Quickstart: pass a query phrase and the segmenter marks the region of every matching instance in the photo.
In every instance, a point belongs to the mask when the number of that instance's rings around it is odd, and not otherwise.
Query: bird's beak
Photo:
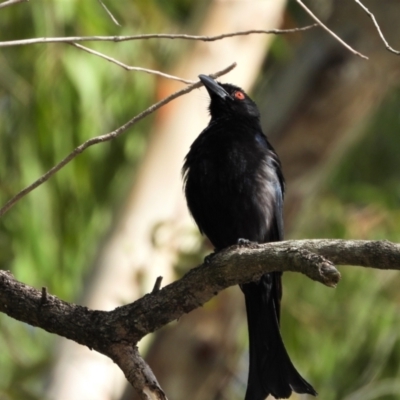
[[[199,78],[207,90],[211,98],[214,94],[215,95],[222,99],[231,98],[230,94],[213,79],[209,76],[205,75],[199,75]]]

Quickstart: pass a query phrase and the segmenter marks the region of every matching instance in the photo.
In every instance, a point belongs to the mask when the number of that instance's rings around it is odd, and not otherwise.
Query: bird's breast
[[[273,217],[273,205],[276,193],[276,175],[269,162],[268,151],[259,145],[256,140],[234,140],[215,140],[197,147],[197,154],[192,154],[190,167],[188,171],[185,190],[189,208],[199,227],[209,238],[216,248],[222,248],[236,243],[239,238],[260,242],[264,241]]]

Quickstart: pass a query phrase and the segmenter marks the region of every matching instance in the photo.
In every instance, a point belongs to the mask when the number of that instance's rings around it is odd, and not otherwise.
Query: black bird
[[[260,114],[256,105],[241,88],[228,84],[222,84],[205,75],[199,75],[200,79],[206,88],[211,99],[209,109],[211,116],[210,122],[193,143],[186,157],[182,170],[188,207],[201,232],[207,236],[217,251],[229,246],[234,245],[243,240],[260,243],[283,240],[283,219],[282,214],[284,190],[284,181],[278,156],[262,131],[260,123]],[[248,383],[245,400],[264,400],[270,393],[276,398],[288,398],[292,392],[317,394],[313,387],[302,378],[293,365],[284,346],[279,328],[280,314],[280,303],[282,295],[281,271],[264,274],[259,281],[240,285],[245,297],[248,323],[250,360]]]

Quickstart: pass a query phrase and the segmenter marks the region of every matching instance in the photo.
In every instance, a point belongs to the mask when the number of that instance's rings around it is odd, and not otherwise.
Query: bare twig
[[[161,276],[157,277],[153,288],[151,293],[154,293],[160,290],[161,286],[161,285],[163,278],[164,277]]]
[[[30,0],[7,0],[9,1],[5,1],[1,3],[0,4],[0,9],[3,8],[17,4],[18,3],[27,2]]]
[[[198,81],[174,93],[160,101],[154,104],[112,132],[89,139],[77,147],[61,161],[44,174],[41,177],[25,188],[7,202],[0,210],[0,218],[21,199],[33,190],[48,180],[52,176],[66,165],[73,159],[89,147],[99,143],[106,142],[118,137],[139,121],[176,98],[188,93],[193,90],[202,86],[201,81]],[[236,62],[224,69],[211,75],[209,75],[215,78],[225,74],[232,70],[236,66]]]
[[[303,0],[296,0],[296,1],[311,17],[313,19],[325,30],[338,41],[345,47],[354,54],[357,55],[362,58],[368,60],[368,57],[357,51],[350,46],[326,26],[322,21],[318,19],[315,15],[302,1]]]
[[[368,15],[372,20],[382,41],[383,41],[387,50],[397,55],[400,55],[400,51],[396,50],[390,46],[388,42],[385,38],[377,21],[373,13],[363,4],[358,0],[354,0]]]
[[[102,0],[98,0],[98,1],[109,16],[112,20],[117,26],[122,26],[119,23],[103,2]]]
[[[113,58],[103,54],[99,52],[84,46],[76,43],[69,43],[72,45],[89,53],[97,56],[116,64],[129,71],[138,71],[147,73],[160,76],[169,79],[175,80],[184,83],[188,84],[192,84],[197,81],[183,79],[175,76],[171,75],[155,70],[138,67],[129,66]]]
[[[40,304],[41,306],[47,302],[47,289],[46,287],[42,287],[42,291],[41,302]]]
[[[61,43],[82,42],[97,41],[118,42],[149,39],[171,39],[194,40],[204,41],[208,42],[215,41],[231,37],[255,34],[282,34],[300,32],[316,27],[319,24],[315,24],[304,27],[290,29],[252,30],[242,31],[211,36],[204,36],[181,34],[148,34],[125,36],[93,36],[59,37],[48,37],[7,41],[0,42],[0,47],[6,47],[50,43]]]

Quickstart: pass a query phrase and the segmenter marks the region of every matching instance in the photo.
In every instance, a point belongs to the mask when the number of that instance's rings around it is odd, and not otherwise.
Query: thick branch
[[[322,239],[318,240],[287,241],[258,245],[234,246],[216,254],[206,263],[188,272],[183,278],[128,305],[120,307],[110,312],[90,310],[84,307],[64,302],[48,293],[44,302],[42,292],[16,281],[9,273],[2,271],[0,286],[0,311],[34,326],[38,326],[48,331],[71,339],[96,350],[104,354],[108,354],[109,345],[119,343],[136,343],[147,334],[154,331],[205,303],[220,291],[230,286],[258,279],[264,272],[279,271],[291,271],[300,272],[328,286],[335,286],[340,279],[340,275],[332,263],[355,265],[380,269],[400,269],[400,245],[385,241],[351,241]]]
[[[15,280],[11,274],[5,271],[0,271],[0,311],[5,313],[16,319],[23,321],[31,325],[40,327],[51,333],[54,333],[96,350],[110,357],[121,369],[130,383],[137,391],[143,400],[163,400],[167,399],[150,368],[139,355],[136,344],[125,340],[123,335],[118,333],[119,325],[114,326],[110,325],[112,318],[109,312],[89,310],[85,307],[65,302],[54,296],[48,294],[45,288],[40,291]]]
[[[39,291],[14,279],[10,272],[0,271],[0,311],[14,318],[75,341],[108,356],[116,362],[125,374],[128,380],[141,394],[143,399],[151,399],[162,400],[167,399],[150,369],[140,357],[136,348],[137,342],[146,335],[202,305],[222,290],[230,286],[258,279],[264,273],[274,271],[293,271],[300,272],[328,286],[335,286],[341,277],[332,263],[345,264],[384,269],[400,270],[400,245],[385,241],[352,241],[323,239],[318,240],[286,241],[259,245],[253,244],[231,247],[208,258],[204,264],[191,270],[181,279],[159,290],[155,290],[131,304],[120,307],[108,312],[95,310],[62,301],[45,290]]]

